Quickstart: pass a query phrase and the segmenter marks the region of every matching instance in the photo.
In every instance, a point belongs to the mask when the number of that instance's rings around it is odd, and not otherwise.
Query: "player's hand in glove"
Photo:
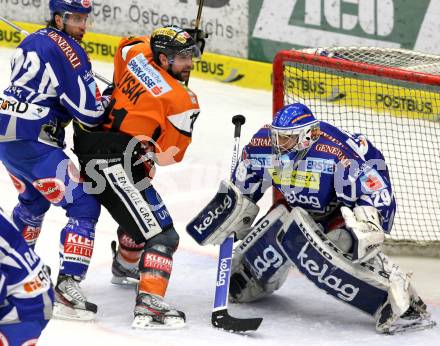
[[[384,240],[384,234],[376,208],[369,206],[358,206],[352,209],[344,206],[340,209],[345,222],[346,228],[350,230],[354,240],[353,249],[353,262],[357,263],[361,262],[365,262],[376,255],[380,250],[380,246]]]
[[[205,45],[205,39],[208,38],[208,33],[207,33],[204,31],[199,29],[185,28],[184,29],[196,42],[200,50],[200,54],[203,54],[204,49]]]

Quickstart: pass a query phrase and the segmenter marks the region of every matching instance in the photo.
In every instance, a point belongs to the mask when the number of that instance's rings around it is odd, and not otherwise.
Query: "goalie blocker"
[[[208,204],[186,227],[187,232],[201,245],[211,244],[216,245],[222,244],[225,239],[233,232],[238,239],[242,239],[248,232],[259,211],[259,207],[251,200],[245,196],[243,196],[235,185],[228,181],[222,180],[219,189],[214,197]]]

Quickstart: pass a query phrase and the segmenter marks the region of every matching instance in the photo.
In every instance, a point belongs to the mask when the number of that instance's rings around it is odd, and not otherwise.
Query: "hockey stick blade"
[[[261,318],[256,318],[242,319],[233,317],[229,315],[227,309],[221,309],[223,310],[212,311],[212,323],[214,327],[228,331],[235,332],[241,332],[254,331],[258,329],[263,319]]]

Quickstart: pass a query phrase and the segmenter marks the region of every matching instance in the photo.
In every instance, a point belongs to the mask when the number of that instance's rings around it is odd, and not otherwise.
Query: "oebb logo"
[[[82,0],[81,3],[83,7],[88,8],[92,5],[91,4],[90,0]]]

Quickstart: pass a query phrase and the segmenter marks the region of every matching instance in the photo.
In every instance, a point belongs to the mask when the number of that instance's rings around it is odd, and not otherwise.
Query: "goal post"
[[[397,204],[397,210],[392,231],[386,240],[386,251],[390,254],[435,256],[440,258],[440,70],[440,57],[406,50],[366,47],[333,47],[299,51],[287,50],[278,52],[273,63],[273,114],[286,104],[301,102],[310,107],[318,119],[326,121],[350,132],[363,133],[383,153],[389,169]]]

